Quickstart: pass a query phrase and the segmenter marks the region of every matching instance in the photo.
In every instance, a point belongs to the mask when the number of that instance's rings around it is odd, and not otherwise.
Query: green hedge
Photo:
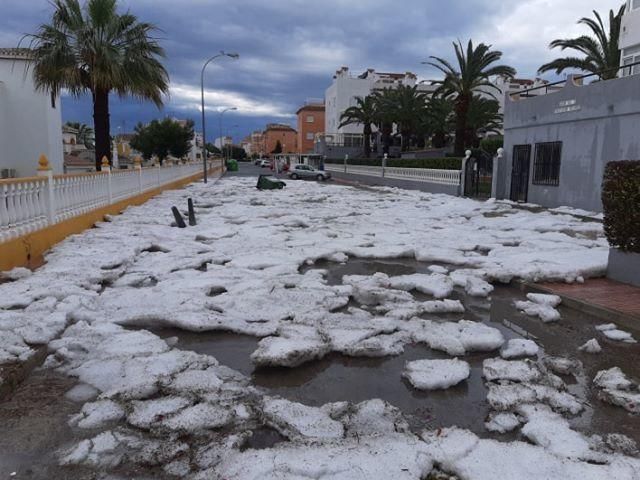
[[[448,157],[450,158],[436,158],[414,159],[387,159],[387,167],[419,168],[434,169],[461,170],[462,158]],[[347,164],[351,165],[382,166],[382,159],[349,159]],[[339,164],[343,164],[345,159],[326,159],[324,163]]]
[[[640,161],[616,161],[607,163],[605,170],[602,189],[602,199],[604,211],[604,230],[610,245],[626,252],[640,253]]]
[[[504,140],[502,136],[495,136],[493,137],[489,137],[481,140],[480,145],[480,149],[484,150],[493,156],[496,156],[498,148],[503,148]]]

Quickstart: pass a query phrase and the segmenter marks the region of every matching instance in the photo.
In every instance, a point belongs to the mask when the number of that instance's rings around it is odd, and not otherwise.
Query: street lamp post
[[[221,155],[226,161],[226,154],[224,150],[225,144],[224,146],[225,140],[224,136],[223,138],[222,118],[223,114],[227,112],[228,111],[236,111],[238,107],[230,107],[224,109],[220,112],[219,119],[220,143],[221,141],[220,146]]]
[[[207,157],[208,159],[206,144],[205,109],[204,86],[204,76],[205,70],[208,64],[217,58],[225,56],[235,59],[239,59],[239,54],[235,53],[226,53],[222,50],[220,53],[208,59],[204,64],[202,68],[201,75],[201,98],[202,120],[202,124],[203,144],[202,148],[203,160],[203,175],[204,183],[207,183]]]
[[[234,144],[233,142],[234,132],[235,134],[237,128],[240,126],[236,124],[231,126],[226,129],[226,137],[232,138],[231,139],[231,143],[228,150],[227,151],[227,160],[231,160],[233,151]]]

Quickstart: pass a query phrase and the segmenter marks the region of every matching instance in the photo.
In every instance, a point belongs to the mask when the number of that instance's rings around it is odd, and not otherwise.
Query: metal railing
[[[558,91],[560,87],[565,85],[567,81],[581,81],[588,78],[597,77],[602,81],[602,75],[606,73],[615,72],[628,69],[629,73],[625,76],[636,75],[632,73],[633,67],[640,65],[640,61],[604,70],[598,72],[581,75],[575,75],[568,79],[550,83],[529,89],[514,92],[509,94],[510,98],[521,96],[526,97],[532,97],[537,95],[529,95],[529,93],[543,89],[545,89],[545,94],[548,93],[550,87],[554,87],[554,90]]]
[[[0,243],[7,241],[91,211],[123,200],[171,183],[202,173],[202,163],[197,162],[163,167],[137,168],[129,170],[119,170],[80,174],[60,175],[52,175],[51,170],[43,170],[40,176],[0,180]],[[222,172],[222,162],[216,161],[210,163],[210,170],[219,168]]]
[[[461,170],[430,169],[395,167],[388,167],[353,165],[325,164],[325,170],[330,171],[389,178],[396,179],[438,184],[444,185],[459,186],[460,182]]]

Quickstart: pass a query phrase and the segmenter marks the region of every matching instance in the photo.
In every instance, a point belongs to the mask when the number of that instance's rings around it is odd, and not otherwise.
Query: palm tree
[[[410,86],[402,85],[395,89],[385,89],[374,94],[375,99],[378,104],[378,110],[380,118],[388,118],[389,122],[397,124],[397,131],[400,132],[402,141],[402,150],[406,150],[409,146],[409,139],[417,133],[426,105],[427,97],[425,93],[419,91],[417,86]]]
[[[609,13],[609,30],[608,34],[601,17],[597,11],[592,11],[596,19],[586,18],[579,19],[578,23],[589,27],[595,37],[586,35],[571,39],[557,39],[550,43],[550,48],[571,49],[583,54],[585,58],[573,57],[559,58],[540,67],[539,74],[552,70],[559,74],[568,69],[576,69],[592,73],[599,73],[602,80],[615,78],[620,64],[619,40],[621,29],[621,23],[625,8],[624,4],[616,14],[612,8]]]
[[[164,51],[152,35],[156,28],[153,24],[138,21],[137,17],[129,13],[120,14],[117,10],[117,0],[88,0],[82,8],[78,0],[51,0],[55,9],[50,23],[41,25],[35,34],[29,35],[34,58],[33,74],[37,89],[58,92],[64,88],[76,97],[90,92],[93,100],[93,112],[96,148],[96,168],[100,169],[102,156],[111,157],[109,107],[109,93],[114,92],[121,96],[130,95],[140,99],[153,101],[158,107],[162,105],[162,95],[168,93],[168,73],[158,59],[164,56]]]
[[[441,96],[432,96],[429,100],[426,108],[423,114],[422,122],[425,133],[432,138],[432,145],[436,148],[442,148],[446,146],[448,137],[453,128],[454,120],[453,118],[454,110],[453,102],[449,99]]]
[[[369,158],[371,154],[371,147],[370,142],[373,125],[377,123],[378,116],[377,107],[377,103],[374,97],[370,95],[365,97],[356,97],[356,105],[348,108],[341,114],[341,122],[338,128],[341,128],[347,125],[354,124],[363,124],[364,150],[365,157]]]
[[[491,45],[479,44],[475,49],[470,39],[465,52],[461,42],[453,43],[458,63],[458,69],[442,58],[431,56],[434,62],[426,62],[444,73],[445,79],[434,82],[440,85],[435,93],[453,97],[454,101],[456,119],[455,154],[461,157],[464,153],[465,147],[465,135],[467,127],[467,120],[469,105],[475,93],[482,91],[492,96],[491,89],[496,89],[499,93],[499,88],[490,81],[490,77],[500,75],[513,78],[515,71],[511,66],[493,64],[501,59],[503,53],[499,51],[491,51]]]
[[[470,102],[467,120],[467,130],[466,141],[467,145],[478,148],[480,144],[479,134],[486,133],[493,133],[500,134],[503,127],[503,115],[499,113],[500,107],[497,100],[483,97],[475,95]]]
[[[86,124],[77,122],[66,122],[66,125],[78,131],[77,137],[78,141],[84,145],[88,149],[94,149],[94,146],[92,142],[94,135],[94,130]]]

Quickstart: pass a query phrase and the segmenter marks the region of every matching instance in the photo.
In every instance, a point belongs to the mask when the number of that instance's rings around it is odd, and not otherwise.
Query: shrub
[[[436,158],[414,159],[387,159],[387,167],[417,168],[434,169],[461,170],[462,158],[448,157],[450,158]],[[349,159],[347,164],[351,165],[382,166],[382,159]],[[345,159],[326,159],[324,163],[339,164],[343,164]]]
[[[610,245],[626,252],[640,253],[640,161],[616,161],[607,163],[605,170],[602,189],[602,200],[604,212],[604,230]]]
[[[480,149],[484,150],[493,156],[496,156],[498,148],[503,148],[504,142],[504,138],[500,136],[495,136],[493,137],[489,137],[481,140],[480,145]]]

